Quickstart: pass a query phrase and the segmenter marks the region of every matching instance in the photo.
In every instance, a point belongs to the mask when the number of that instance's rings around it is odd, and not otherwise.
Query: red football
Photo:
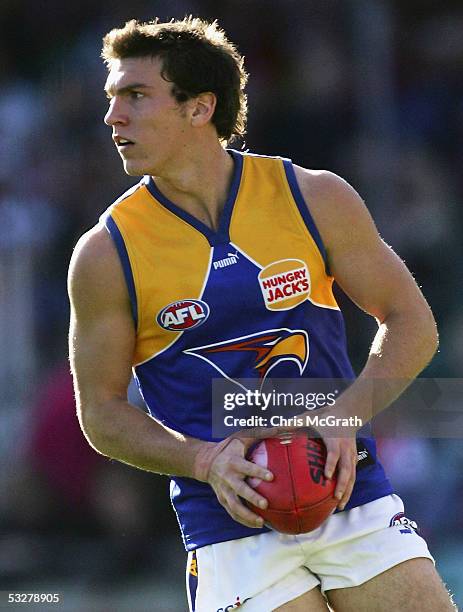
[[[267,468],[275,475],[271,483],[254,478],[249,478],[247,483],[268,500],[268,508],[264,510],[248,504],[255,513],[263,517],[267,525],[282,533],[291,534],[306,533],[315,529],[334,511],[338,502],[334,497],[336,482],[335,475],[330,481],[324,477],[324,469],[326,458],[326,447],[320,438],[311,438],[308,432],[297,432],[276,437],[264,439],[252,448],[247,458],[259,465]]]

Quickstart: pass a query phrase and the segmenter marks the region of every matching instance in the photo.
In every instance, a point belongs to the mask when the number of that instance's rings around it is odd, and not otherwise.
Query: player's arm
[[[264,479],[267,471],[245,460],[237,441],[215,444],[188,437],[164,427],[142,410],[127,402],[127,389],[131,376],[131,368],[136,336],[126,285],[118,255],[110,235],[104,227],[98,226],[80,238],[71,260],[68,282],[71,310],[69,342],[70,359],[76,394],[78,418],[82,429],[91,446],[100,453],[138,468],[158,473],[190,477],[209,482],[215,489],[219,487],[223,501],[232,506],[231,513],[234,518],[250,526],[261,526],[260,518],[238,501],[238,494],[257,505],[264,499],[244,483],[244,477],[250,474]]]
[[[376,319],[378,326],[366,364],[358,378],[343,394],[334,407],[337,416],[358,416],[365,423],[389,405],[408,385],[428,363],[436,351],[438,340],[436,325],[430,309],[418,286],[403,262],[381,238],[365,205],[355,190],[344,180],[332,173],[323,171],[309,171],[296,167],[298,183],[321,235],[327,252],[329,268],[335,279],[349,297],[363,310]],[[347,483],[342,506],[352,489],[355,471],[345,480],[351,461],[351,450],[346,442],[346,449],[339,445],[331,451],[327,464],[327,471],[332,471],[338,462],[343,471],[341,487]]]
[[[358,414],[367,420],[391,403],[420,372],[429,362],[436,350],[438,342],[437,330],[433,315],[421,291],[402,260],[397,255],[381,238],[363,201],[354,189],[337,175],[323,171],[314,172],[297,169],[298,180],[327,250],[329,268],[335,279],[348,296],[364,311],[376,319],[378,326],[366,365],[358,378],[359,384],[354,384],[343,395],[343,406],[347,406],[347,398],[353,414]],[[374,397],[363,397],[361,381],[383,379],[385,384],[378,385]]]

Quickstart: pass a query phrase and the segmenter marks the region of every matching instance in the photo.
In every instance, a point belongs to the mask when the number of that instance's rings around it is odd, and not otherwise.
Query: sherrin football
[[[268,500],[268,508],[263,510],[248,503],[250,509],[263,518],[266,524],[279,532],[287,534],[297,534],[306,533],[318,528],[337,506],[338,501],[334,497],[336,482],[335,474],[330,481],[323,475],[326,459],[326,448],[321,438],[312,438],[308,431],[285,434],[277,437],[264,439],[251,449],[246,458],[251,461],[270,470],[275,478],[270,482],[250,477],[247,483]]]

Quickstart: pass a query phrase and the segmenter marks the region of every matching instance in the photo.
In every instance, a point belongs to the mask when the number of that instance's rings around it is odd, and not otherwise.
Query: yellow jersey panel
[[[111,215],[119,230],[126,246],[133,276],[137,300],[137,340],[134,358],[134,365],[144,362],[170,345],[181,331],[168,330],[155,324],[158,315],[169,303],[179,303],[185,298],[200,298],[209,267],[211,255],[211,248],[207,240],[201,233],[164,207],[150,194],[145,185],[141,185],[129,198],[120,201],[111,208]],[[172,274],[172,270],[179,270],[177,274]]]

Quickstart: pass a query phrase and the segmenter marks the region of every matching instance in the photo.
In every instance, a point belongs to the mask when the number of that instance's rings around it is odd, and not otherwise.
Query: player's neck
[[[203,147],[199,150],[187,152],[183,160],[171,165],[171,170],[162,173],[162,175],[153,177],[158,188],[167,198],[214,230],[218,228],[221,213],[227,198],[233,175],[234,165],[232,158],[216,140],[212,146]]]

